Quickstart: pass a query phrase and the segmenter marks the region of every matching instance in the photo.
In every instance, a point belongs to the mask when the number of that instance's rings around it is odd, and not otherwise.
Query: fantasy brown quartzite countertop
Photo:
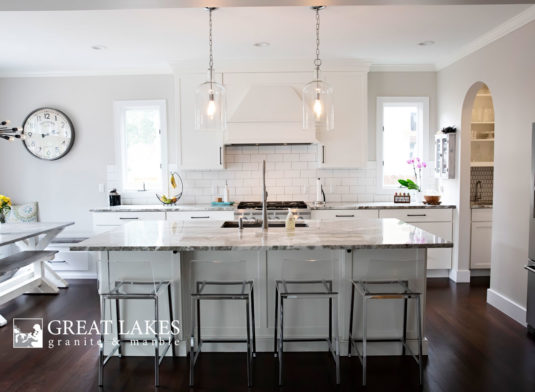
[[[439,248],[451,248],[453,243],[397,219],[363,219],[361,220],[335,221],[306,221],[309,227],[298,227],[292,232],[287,232],[285,228],[270,228],[264,233],[261,228],[245,228],[241,231],[236,228],[222,228],[222,221],[193,222],[189,221],[176,222],[160,221],[135,221],[98,235],[71,247],[71,250],[88,251],[156,251],[235,250],[291,250],[324,249]]]

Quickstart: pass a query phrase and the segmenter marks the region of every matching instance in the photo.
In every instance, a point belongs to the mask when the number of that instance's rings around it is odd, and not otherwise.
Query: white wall
[[[528,225],[530,188],[531,125],[535,120],[535,85],[534,81],[535,61],[535,21],[523,27],[480,50],[442,70],[438,74],[438,100],[439,126],[461,125],[462,107],[467,92],[474,83],[481,81],[488,85],[492,93],[495,110],[495,158],[491,286],[488,301],[519,321],[524,322],[526,299],[527,277],[522,267],[526,263],[528,251]],[[460,204],[458,211],[464,219],[469,209],[469,172],[467,189],[465,175],[461,180],[458,171],[456,179],[443,182],[447,200]],[[453,235],[456,246],[454,264],[461,270],[468,270],[469,226],[461,220],[459,230]],[[470,128],[461,129],[461,147],[457,157],[457,164],[466,161]],[[459,198],[461,182],[467,191]]]
[[[121,76],[0,79],[0,118],[10,120],[16,125],[21,125],[25,118],[32,110],[44,106],[55,107],[65,112],[73,122],[76,134],[75,145],[67,156],[57,161],[44,161],[31,156],[20,142],[9,143],[2,140],[0,144],[0,193],[9,195],[17,203],[38,200],[41,221],[77,221],[74,230],[82,231],[91,229],[90,207],[104,203],[106,195],[98,192],[98,184],[106,184],[106,165],[114,163],[113,100],[146,99],[165,99],[168,103],[168,122],[173,125],[173,77],[164,75],[153,76]],[[176,149],[169,148],[169,160],[176,161]],[[176,145],[176,135],[170,134],[168,140],[170,146]]]

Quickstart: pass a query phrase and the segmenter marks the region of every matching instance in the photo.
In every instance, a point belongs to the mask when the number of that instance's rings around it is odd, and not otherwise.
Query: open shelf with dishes
[[[477,93],[472,111],[471,134],[471,167],[492,167],[494,159],[494,147],[495,133],[494,113],[492,97],[490,91],[486,87]]]

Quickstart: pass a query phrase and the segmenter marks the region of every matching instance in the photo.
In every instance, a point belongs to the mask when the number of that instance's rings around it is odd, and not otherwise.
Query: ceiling
[[[0,63],[0,75],[16,75],[68,73],[169,72],[171,64],[197,60],[202,64],[207,63],[207,12],[199,8],[153,8],[149,9],[81,10],[69,11],[2,11],[0,50],[3,54]],[[330,59],[360,59],[376,64],[438,65],[444,63],[492,30],[518,15],[532,10],[529,5],[435,5],[329,6],[321,14],[321,53],[325,63]],[[314,52],[314,14],[306,7],[285,6],[281,7],[243,7],[221,8],[214,13],[214,34],[215,68],[219,61],[249,59],[265,60],[286,59],[312,59]],[[257,47],[252,44],[261,41],[270,42],[269,47]],[[418,46],[418,42],[435,41],[432,46]],[[101,50],[91,49],[96,45],[106,46]],[[0,1],[0,9],[4,9],[5,2]]]

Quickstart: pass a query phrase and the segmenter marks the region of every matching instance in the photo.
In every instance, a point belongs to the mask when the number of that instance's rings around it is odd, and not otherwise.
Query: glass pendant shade
[[[195,126],[197,130],[216,131],[222,131],[226,129],[226,95],[224,86],[215,82],[207,81],[200,85],[196,92],[195,117]]]
[[[334,110],[333,89],[327,82],[319,80],[314,80],[305,85],[303,89],[303,127],[305,130],[330,131],[334,129]]]

